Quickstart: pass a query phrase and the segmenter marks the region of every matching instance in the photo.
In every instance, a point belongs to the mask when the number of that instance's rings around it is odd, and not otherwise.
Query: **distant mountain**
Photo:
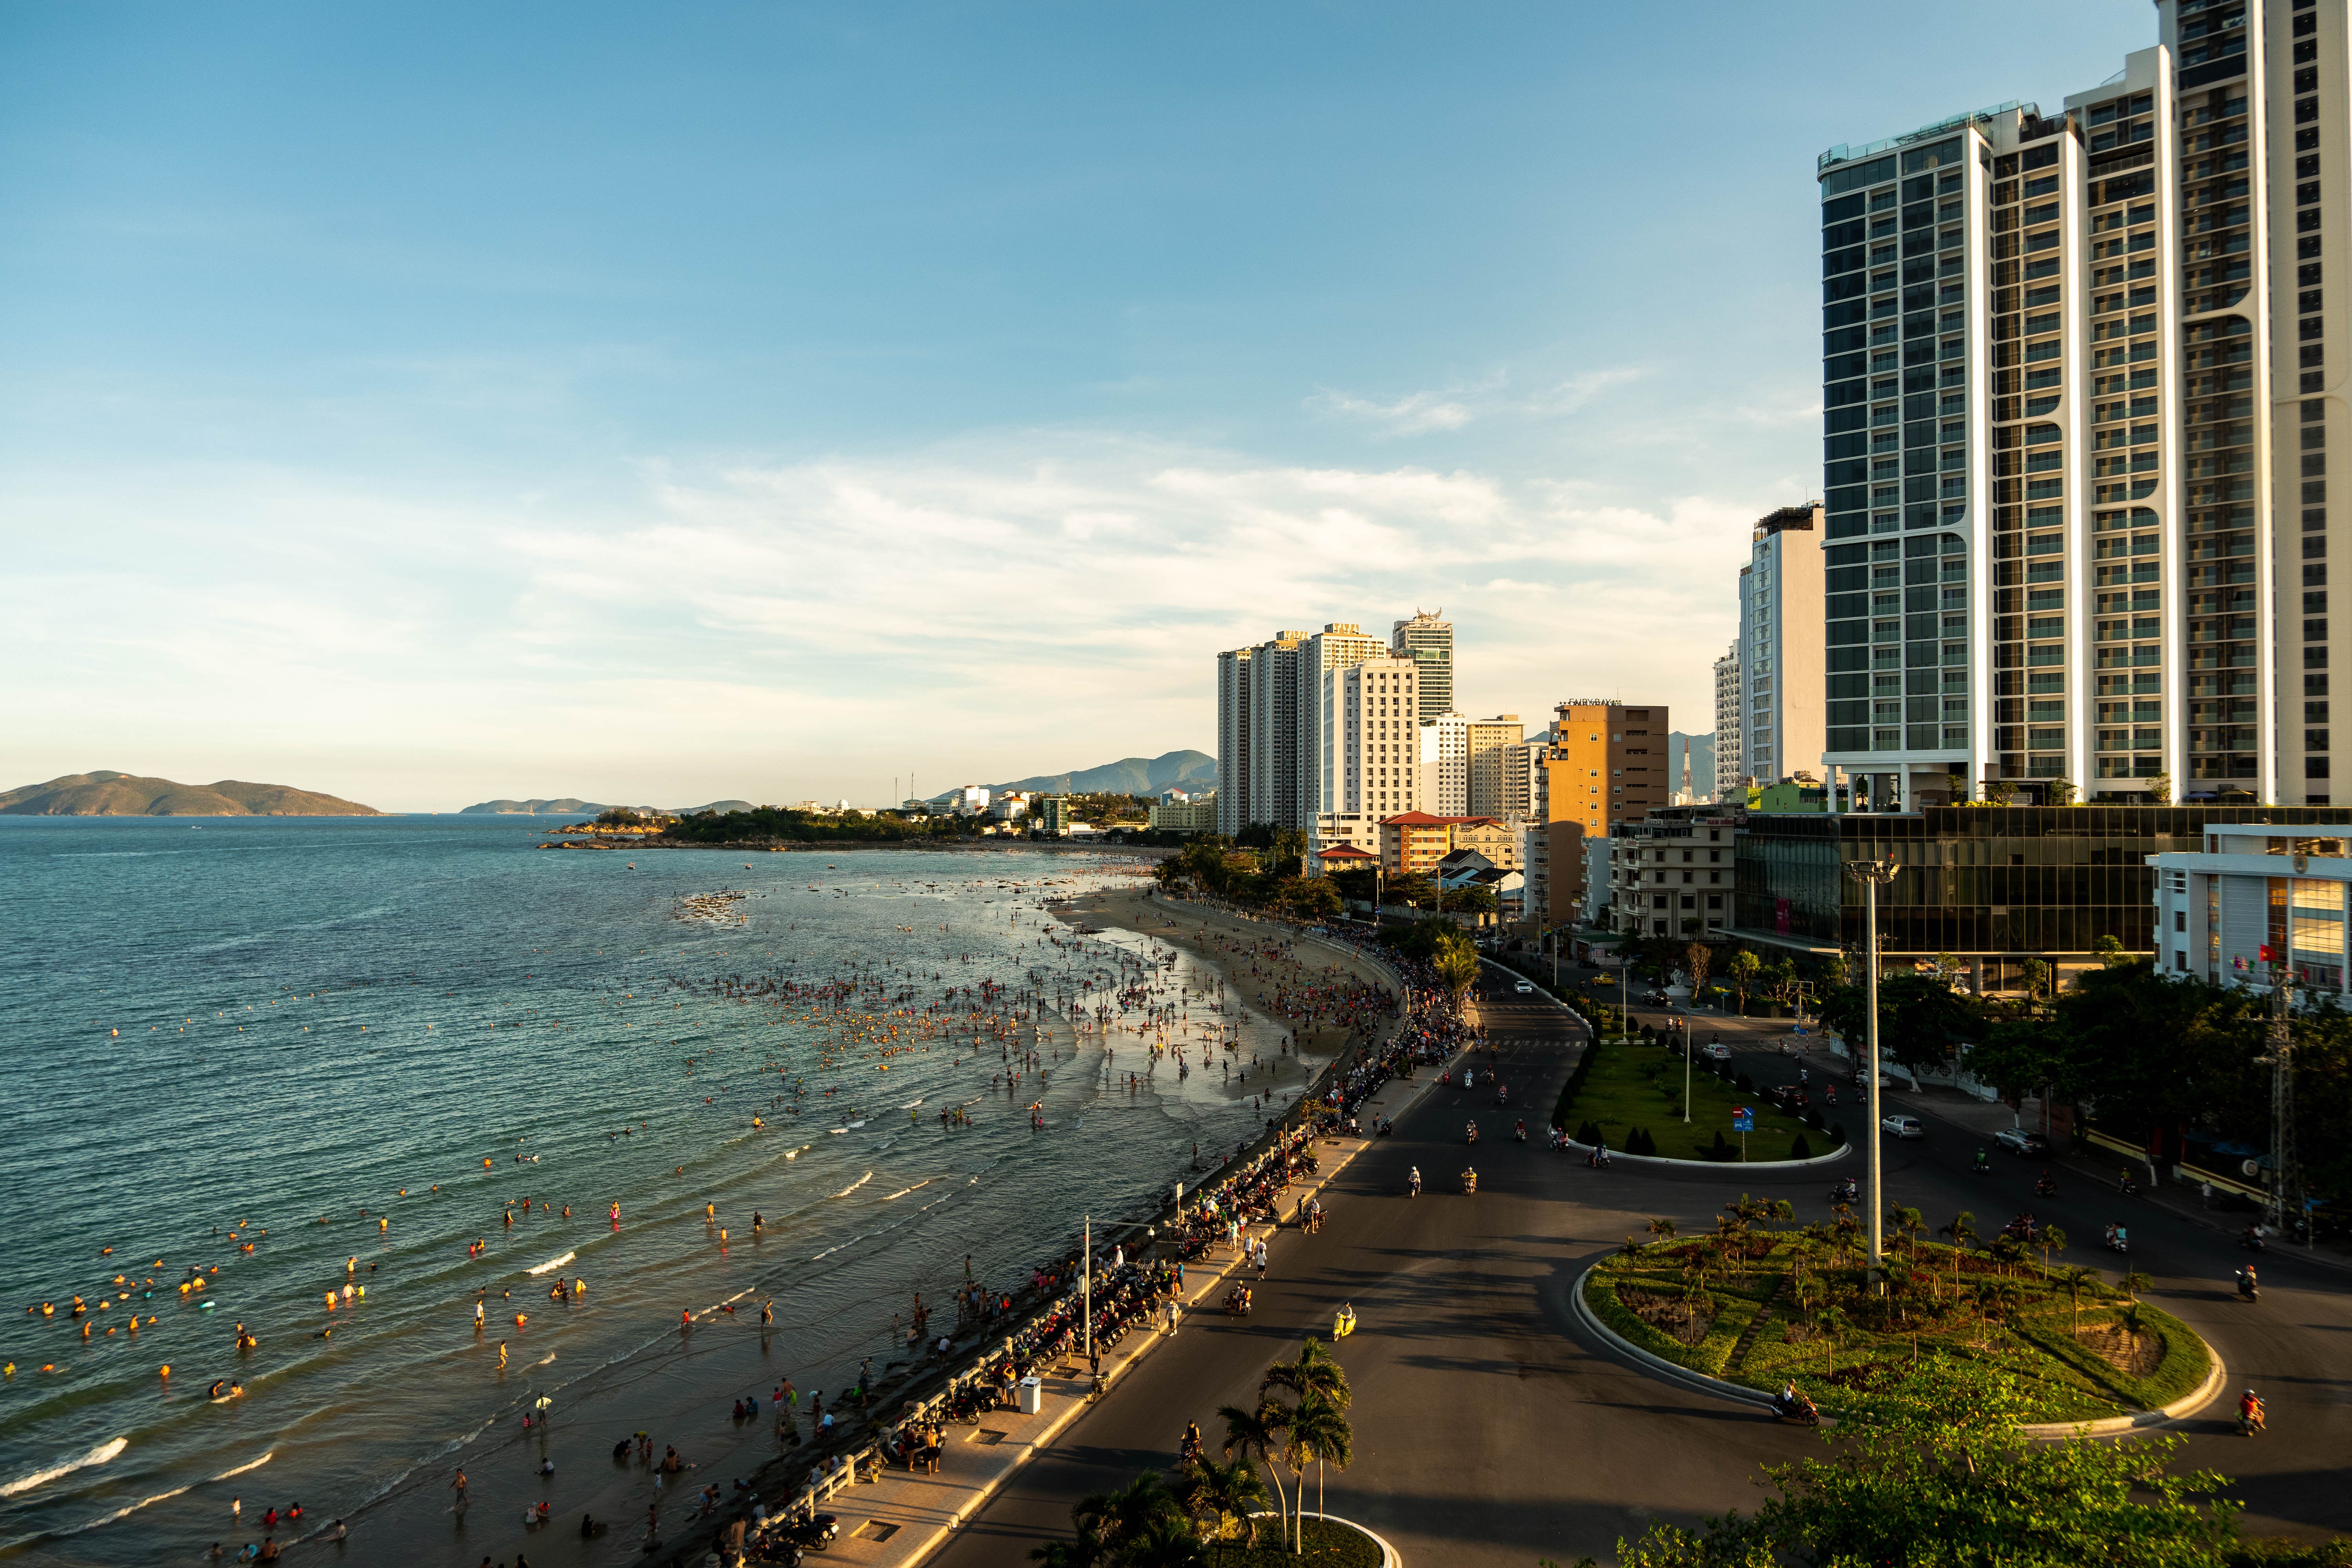
[[[385,814],[370,807],[336,797],[280,785],[225,780],[207,785],[189,785],[161,778],[135,776],[110,770],[69,775],[0,794],[0,815],[196,816],[367,816]]]
[[[593,815],[611,808],[605,805],[568,797],[558,799],[494,800],[463,807],[459,814],[537,815]]]
[[[1149,796],[1171,787],[1194,791],[1214,787],[1217,777],[1216,759],[1194,750],[1181,750],[1150,759],[1133,757],[1085,770],[1051,775],[1039,775],[989,786],[992,792],[1026,791],[1052,794],[1117,793]]]
[[[668,808],[668,815],[688,816],[708,811],[721,814],[756,809],[751,802],[739,799],[731,799],[712,802],[703,805],[676,808]]]

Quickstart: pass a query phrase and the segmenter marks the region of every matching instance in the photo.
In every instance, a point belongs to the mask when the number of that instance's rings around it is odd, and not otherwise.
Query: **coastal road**
[[[1618,1170],[1594,1173],[1574,1158],[1508,1141],[1510,1121],[1545,1126],[1572,1060],[1577,1025],[1539,995],[1522,996],[1489,970],[1480,1004],[1513,1104],[1496,1108],[1484,1078],[1475,1090],[1436,1089],[1326,1189],[1328,1221],[1318,1236],[1280,1232],[1251,1319],[1201,1313],[1130,1370],[1121,1385],[1023,1470],[931,1562],[949,1568],[1021,1563],[1042,1540],[1068,1536],[1070,1506],[1084,1495],[1172,1465],[1184,1422],[1195,1419],[1214,1444],[1219,1405],[1254,1405],[1263,1368],[1293,1353],[1305,1333],[1327,1335],[1334,1310],[1352,1302],[1361,1327],[1336,1347],[1354,1386],[1355,1465],[1328,1478],[1328,1510],[1381,1531],[1411,1563],[1525,1567],[1540,1556],[1605,1555],[1658,1515],[1681,1520],[1753,1502],[1755,1465],[1807,1452],[1809,1438],[1753,1414],[1645,1377],[1579,1341],[1568,1293],[1583,1268],[1658,1212],[1701,1217],[1731,1192],[1668,1183],[1662,1194]],[[1418,1164],[1427,1185],[1423,1198],[1402,1197],[1407,1170]],[[1463,1196],[1457,1173],[1475,1159],[1482,1190]],[[1475,1116],[1486,1137],[1475,1152],[1464,1148],[1464,1124]]]
[[[1544,1124],[1574,1056],[1564,1015],[1489,970],[1480,1001],[1513,1101],[1507,1118],[1486,1090],[1436,1089],[1326,1189],[1330,1218],[1319,1236],[1280,1233],[1251,1320],[1200,1313],[1005,1487],[932,1562],[954,1568],[1020,1563],[1041,1540],[1068,1536],[1070,1506],[1082,1496],[1171,1465],[1184,1421],[1196,1419],[1214,1444],[1220,1404],[1252,1405],[1260,1373],[1351,1301],[1362,1326],[1337,1349],[1354,1386],[1355,1465],[1328,1478],[1328,1511],[1380,1530],[1410,1562],[1523,1567],[1538,1558],[1607,1557],[1655,1518],[1682,1522],[1757,1502],[1759,1467],[1822,1452],[1816,1439],[1741,1408],[1645,1376],[1584,1342],[1568,1302],[1581,1270],[1657,1214],[1699,1226],[1742,1187],[1792,1201],[1805,1218],[1824,1216],[1827,1173],[1777,1180],[1759,1172],[1671,1180],[1622,1163],[1608,1173],[1493,1135],[1528,1108],[1531,1128]],[[1988,1230],[2026,1208],[2070,1231],[2075,1261],[2118,1264],[2096,1240],[2108,1218],[2125,1218],[2137,1244],[2131,1262],[2160,1281],[2151,1297],[2218,1346],[2237,1388],[2252,1382],[2271,1403],[2272,1435],[2251,1444],[2233,1436],[2222,1405],[2181,1424],[2189,1463],[2237,1477],[2247,1533],[2318,1538],[2352,1531],[2352,1384],[2332,1372],[2352,1329],[2352,1277],[2275,1253],[2263,1258],[2263,1300],[2250,1308],[2231,1299],[2227,1280],[2241,1255],[2215,1230],[2070,1179],[2056,1201],[2032,1200],[2036,1164],[2000,1160],[1988,1177],[1969,1169],[1979,1135],[1912,1101],[1931,1136],[1887,1146],[1890,1200],[1920,1207],[1936,1226],[1967,1207]],[[1725,1027],[1740,1066],[1762,1084],[1794,1079],[1799,1063],[1751,1046],[1762,1034]],[[1454,1175],[1475,1157],[1482,1191],[1465,1198]],[[1463,1124],[1475,1115],[1487,1137],[1473,1155],[1463,1147]],[[1414,1163],[1428,1185],[1418,1201],[1400,1195]]]

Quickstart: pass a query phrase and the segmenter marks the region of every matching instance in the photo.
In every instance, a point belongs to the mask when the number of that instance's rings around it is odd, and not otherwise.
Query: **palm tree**
[[[1336,1463],[1344,1470],[1352,1460],[1352,1431],[1340,1409],[1319,1395],[1310,1394],[1297,1406],[1291,1427],[1291,1448],[1301,1462],[1294,1467],[1303,1471],[1303,1461],[1312,1459],[1318,1467],[1318,1518],[1322,1517],[1324,1472],[1328,1464]],[[1303,1477],[1302,1473],[1298,1531],[1297,1534],[1297,1549],[1303,1552]]]
[[[2069,1288],[2075,1329],[2079,1333],[2080,1304],[2080,1293],[2084,1285],[2097,1283],[2096,1271],[2085,1267],[2076,1266],[2069,1268],[2062,1278],[2063,1282]]]
[[[1179,1515],[1163,1515],[1151,1519],[1127,1544],[1118,1558],[1120,1568],[1206,1568],[1201,1542],[1190,1521]]]
[[[1673,1219],[1662,1216],[1649,1221],[1646,1228],[1656,1241],[1671,1241],[1676,1234],[1677,1226]]]
[[[1843,1310],[1833,1305],[1824,1307],[1815,1317],[1815,1324],[1822,1334],[1826,1354],[1825,1375],[1834,1375],[1834,1346],[1837,1331],[1846,1322],[1846,1315]]]
[[[1231,1405],[1219,1407],[1218,1415],[1226,1424],[1226,1437],[1222,1450],[1230,1457],[1236,1449],[1264,1464],[1275,1485],[1278,1515],[1286,1521],[1288,1515],[1288,1500],[1283,1490],[1274,1464],[1293,1415],[1291,1408],[1276,1400],[1263,1398],[1254,1413]]]
[[[1734,954],[1727,966],[1727,973],[1732,982],[1738,1000],[1738,1012],[1744,1017],[1746,998],[1762,967],[1761,963],[1753,952],[1743,949]]]
[[[2136,1300],[2138,1294],[2151,1288],[2155,1282],[2149,1275],[2137,1271],[2127,1271],[2118,1279],[2119,1286],[2126,1295]]]
[[[1129,1544],[1141,1538],[1155,1522],[1182,1518],[1180,1502],[1156,1473],[1144,1472],[1116,1492],[1090,1494],[1073,1507],[1073,1520],[1081,1542],[1096,1542],[1108,1555],[1122,1556]]]
[[[1920,1210],[1915,1207],[1895,1205],[1890,1206],[1886,1218],[1888,1226],[1905,1237],[1907,1249],[1916,1259],[1917,1234],[1926,1227]]]
[[[2064,1249],[2068,1241],[2067,1234],[2061,1227],[2051,1226],[2042,1227],[2036,1244],[2044,1253],[2046,1269],[2050,1265],[2052,1255]]]
[[[1295,1362],[1278,1363],[1269,1366],[1261,1382],[1261,1396],[1275,1388],[1284,1389],[1300,1400],[1318,1395],[1342,1411],[1351,1406],[1352,1397],[1343,1367],[1327,1352],[1318,1336],[1307,1335]]]
[[[1245,1535],[1245,1546],[1255,1548],[1255,1512],[1269,1496],[1255,1467],[1245,1458],[1219,1463],[1203,1456],[1182,1468],[1179,1480],[1181,1500],[1195,1517],[1207,1521],[1212,1539],[1223,1541],[1240,1531]]]
[[[1961,1252],[1980,1237],[1975,1227],[1975,1217],[1971,1211],[1962,1211],[1956,1215],[1952,1221],[1940,1228],[1940,1233],[1949,1237],[1953,1247],[1953,1267],[1956,1287],[1959,1279]]]

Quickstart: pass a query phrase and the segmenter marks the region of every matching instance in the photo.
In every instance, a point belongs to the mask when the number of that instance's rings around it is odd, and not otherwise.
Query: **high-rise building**
[[[1417,610],[1413,617],[1392,623],[1391,657],[1412,659],[1421,666],[1422,719],[1426,723],[1454,710],[1454,628],[1451,623],[1441,619],[1442,611],[1433,614]]]
[[[1801,771],[1818,775],[1822,766],[1824,699],[1822,626],[1824,570],[1820,529],[1823,511],[1818,502],[1780,508],[1759,521],[1751,534],[1751,559],[1739,576],[1740,630],[1738,647],[1743,771],[1763,784]]]
[[[1248,803],[1254,780],[1251,763],[1252,648],[1222,651],[1217,657],[1218,760],[1217,830],[1228,837],[1236,836],[1247,822]]]
[[[1306,826],[1305,802],[1299,787],[1301,737],[1297,722],[1298,689],[1297,675],[1302,646],[1309,634],[1302,630],[1280,630],[1269,640],[1250,650],[1252,789],[1244,821],[1295,829]]]
[[[1532,805],[1524,727],[1517,714],[1500,714],[1491,719],[1467,721],[1464,726],[1466,782],[1465,813],[1504,820],[1529,814]]]
[[[1414,809],[1439,816],[1458,816],[1467,814],[1470,786],[1469,721],[1465,714],[1447,712],[1422,722],[1418,731],[1421,798]]]
[[[1715,801],[1741,804],[1747,774],[1743,764],[1745,688],[1740,667],[1740,643],[1736,639],[1725,655],[1715,662],[1715,735],[1713,790]]]
[[[1374,658],[1331,668],[1324,674],[1320,705],[1327,741],[1318,763],[1331,813],[1383,816],[1412,810],[1419,796],[1419,665],[1413,660]]]
[[[1337,804],[1341,797],[1340,782],[1328,775],[1325,762],[1341,744],[1335,716],[1325,708],[1328,675],[1387,655],[1387,647],[1379,638],[1364,635],[1356,623],[1330,623],[1305,640],[1297,664],[1298,691],[1297,720],[1301,744],[1298,786],[1306,805],[1305,816],[1366,809]],[[1409,798],[1393,808],[1403,809],[1411,804]]]
[[[2159,0],[2157,44],[2051,116],[2012,102],[1822,156],[1827,600],[1827,761],[1872,808],[1926,804],[1999,780],[2049,799],[2060,780],[2103,797],[2327,801],[2332,773],[2331,652],[2352,642],[2352,622],[2327,614],[2327,573],[2352,523],[2327,504],[2326,466],[2345,463],[2347,412],[2327,373],[2352,359],[2347,312],[2323,310],[2325,252],[2352,245],[2347,0]]]
[[[1556,705],[1551,746],[1537,763],[1527,869],[1528,907],[1564,912],[1579,906],[1584,897],[1585,844],[1669,804],[1669,711],[1664,705],[1628,707],[1617,700],[1571,700]]]

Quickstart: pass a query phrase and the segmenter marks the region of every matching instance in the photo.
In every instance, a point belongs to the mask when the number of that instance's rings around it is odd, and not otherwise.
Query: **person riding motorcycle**
[[[1464,1190],[1465,1194],[1475,1194],[1477,1186],[1477,1173],[1474,1168],[1465,1168],[1463,1173]]]
[[[2250,1436],[2265,1430],[2266,1419],[2263,1403],[2252,1388],[2247,1388],[2239,1401],[2238,1408],[2241,1429]]]
[[[1526,1139],[1526,1126],[1523,1119],[1516,1122],[1515,1134],[1516,1141],[1524,1142]]]
[[[2259,1281],[2255,1268],[2250,1264],[2237,1270],[2235,1278],[2238,1289],[2241,1295],[2250,1300],[2258,1299]]]
[[[1982,1173],[1990,1170],[1990,1150],[1981,1144],[1975,1153],[1974,1167],[1977,1173]]]
[[[2054,1178],[2049,1169],[2045,1167],[2036,1184],[2035,1190],[2038,1195],[2053,1195],[2055,1191]]]
[[[1466,1126],[1466,1143],[1475,1144],[1478,1140],[1478,1131],[1477,1125],[1475,1121],[1471,1121]]]
[[[1417,1196],[1422,1192],[1423,1179],[1416,1164],[1410,1172],[1408,1185],[1410,1195]]]

